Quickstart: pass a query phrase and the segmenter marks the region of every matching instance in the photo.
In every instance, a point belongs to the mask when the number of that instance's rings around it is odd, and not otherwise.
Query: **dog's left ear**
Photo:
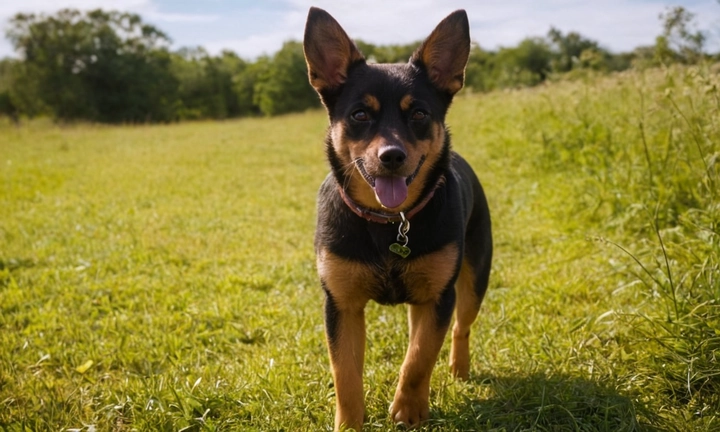
[[[430,78],[434,85],[452,95],[456,93],[463,87],[465,67],[467,63],[470,51],[470,42],[468,16],[464,10],[457,10],[440,22],[430,35],[413,54],[410,61],[425,67]]]
[[[364,58],[353,42],[339,24],[330,14],[323,10],[312,6],[309,11],[305,29],[303,47],[308,69],[310,83],[321,96],[324,92],[338,89],[346,80],[348,70],[353,63],[364,61]]]

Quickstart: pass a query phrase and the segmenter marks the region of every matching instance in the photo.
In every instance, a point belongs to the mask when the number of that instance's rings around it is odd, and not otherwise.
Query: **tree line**
[[[53,15],[17,14],[10,21],[6,35],[21,58],[0,60],[0,113],[17,120],[24,117],[49,116],[58,121],[86,121],[114,123],[168,122],[195,119],[222,119],[245,116],[276,115],[319,107],[319,100],[305,78],[307,74],[301,42],[287,41],[278,52],[249,61],[228,50],[213,56],[200,47],[171,50],[169,37],[159,29],[142,21],[140,15],[115,11],[96,10],[87,12],[65,9]],[[564,33],[552,27],[546,36],[526,38],[514,47],[486,50],[474,43],[466,71],[466,86],[472,91],[480,92],[537,85],[553,77],[584,73],[588,71],[609,72],[678,62],[689,63],[719,59],[705,53],[706,34],[694,29],[694,15],[682,7],[668,8],[661,16],[663,30],[653,46],[640,47],[631,52],[616,54],[576,32]],[[370,62],[405,62],[420,43],[378,46],[362,41],[355,41]]]

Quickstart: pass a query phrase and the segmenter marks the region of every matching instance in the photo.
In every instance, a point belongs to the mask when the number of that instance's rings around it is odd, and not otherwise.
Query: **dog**
[[[429,385],[432,371],[455,311],[450,359],[451,374],[460,379],[469,378],[469,336],[488,285],[493,250],[489,209],[482,186],[469,164],[451,149],[450,136],[444,121],[453,97],[464,85],[464,72],[470,50],[469,26],[466,11],[458,10],[443,19],[405,64],[369,64],[338,22],[326,10],[310,8],[302,42],[310,81],[328,112],[329,124],[324,146],[331,170],[318,191],[315,245],[317,271],[325,295],[324,310],[325,330],[336,396],[335,430],[361,429],[364,419],[363,372],[365,341],[364,307],[371,300],[385,305],[408,304],[409,346],[399,374],[399,381],[389,413],[396,424],[414,427],[429,418]]]

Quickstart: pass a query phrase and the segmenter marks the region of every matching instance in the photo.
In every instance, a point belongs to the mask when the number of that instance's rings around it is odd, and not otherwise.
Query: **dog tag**
[[[394,243],[389,246],[390,251],[402,257],[403,258],[407,258],[411,252],[410,248],[409,248],[398,243]]]

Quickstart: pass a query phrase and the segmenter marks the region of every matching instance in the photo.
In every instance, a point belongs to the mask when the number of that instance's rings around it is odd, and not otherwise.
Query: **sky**
[[[0,58],[16,55],[11,44],[4,36],[10,18],[19,12],[51,14],[62,8],[89,10],[99,8],[137,13],[147,22],[165,32],[172,40],[172,49],[201,46],[214,55],[226,48],[251,61],[262,54],[274,54],[286,40],[301,40],[309,6],[321,7],[335,17],[352,38],[376,44],[401,44],[423,40],[441,19],[454,10],[466,9],[469,15],[472,40],[485,49],[516,46],[526,36],[545,36],[552,25],[564,33],[575,31],[598,42],[605,48],[617,53],[631,50],[641,45],[652,45],[661,28],[660,14],[671,6],[683,6],[695,15],[698,28],[708,31],[708,47],[711,52],[720,51],[720,2],[716,0],[449,0],[253,0],[0,0]]]

